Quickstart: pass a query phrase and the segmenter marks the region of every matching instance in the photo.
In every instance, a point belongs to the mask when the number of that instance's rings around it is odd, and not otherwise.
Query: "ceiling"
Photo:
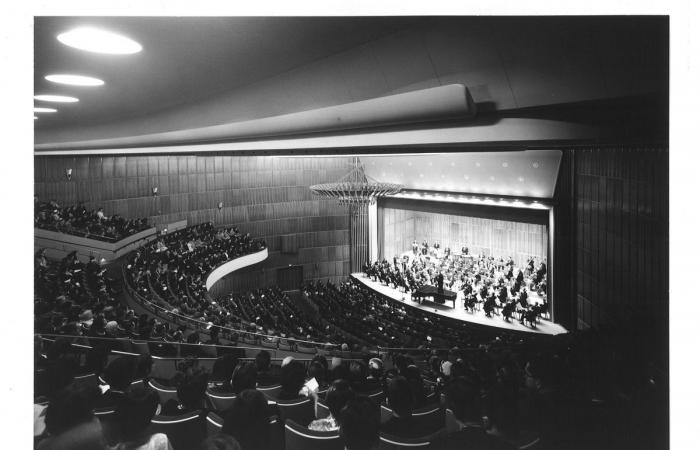
[[[368,156],[361,157],[366,175],[379,181],[402,184],[406,189],[419,190],[435,190],[449,192],[541,198],[553,198],[561,157],[561,150],[528,150],[509,152],[481,152],[414,155]]]
[[[38,129],[81,124],[103,123],[128,117],[136,117],[208,98],[220,93],[275,75],[409,27],[421,19],[406,17],[321,17],[315,18],[293,17],[209,17],[205,18],[189,17],[36,17],[35,22],[35,61],[34,78],[35,94],[58,94],[78,97],[80,102],[72,104],[50,104],[35,100],[35,106],[54,106],[60,113],[42,115],[35,122]],[[78,26],[93,26],[124,35],[140,43],[144,47],[140,53],[129,55],[107,55],[87,52],[62,45],[55,36]],[[59,85],[46,81],[43,76],[51,73],[72,73],[97,77],[105,81],[105,85],[98,87],[79,87]]]

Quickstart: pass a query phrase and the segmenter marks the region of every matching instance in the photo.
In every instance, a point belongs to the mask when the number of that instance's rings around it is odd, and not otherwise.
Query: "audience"
[[[347,380],[335,380],[328,389],[326,394],[325,403],[329,410],[329,414],[327,417],[314,420],[309,424],[308,429],[316,431],[335,431],[339,429],[339,425],[337,419],[341,411],[349,401],[356,397],[350,385]]]
[[[231,407],[227,412],[222,429],[222,432],[233,436],[240,445],[242,450],[266,450],[269,445],[269,430],[270,426],[268,416],[267,401],[262,393],[253,389],[249,389],[243,391],[235,398]]]
[[[162,410],[162,414],[170,416],[183,414],[196,411],[202,411],[203,415],[206,411],[205,394],[208,383],[208,376],[206,372],[201,369],[195,369],[188,373],[184,374],[177,386],[177,400],[171,399],[164,404]]]
[[[136,219],[124,219],[120,215],[106,216],[101,207],[97,210],[88,211],[85,207],[83,202],[67,207],[62,207],[53,201],[50,202],[35,202],[35,227],[71,234],[83,237],[111,242],[116,242],[150,227],[146,218]]]

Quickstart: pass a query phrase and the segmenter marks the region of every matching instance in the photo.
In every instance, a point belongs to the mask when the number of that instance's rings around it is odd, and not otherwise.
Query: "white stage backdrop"
[[[543,261],[547,255],[547,227],[544,225],[453,215],[389,208],[384,208],[383,227],[383,249],[382,256],[388,259],[410,250],[414,239],[420,244],[426,239],[431,246],[438,241],[442,247],[449,247],[455,252],[460,252],[462,247],[467,246],[471,254],[483,253],[497,257],[512,257],[518,266],[525,266],[528,257],[533,256]]]

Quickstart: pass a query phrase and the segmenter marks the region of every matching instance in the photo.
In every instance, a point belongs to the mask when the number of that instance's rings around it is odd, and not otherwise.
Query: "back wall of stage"
[[[394,201],[386,204],[378,209],[379,221],[379,237],[380,257],[389,259],[411,250],[411,245],[414,239],[420,244],[425,240],[432,246],[436,242],[440,243],[441,248],[448,247],[454,252],[460,252],[462,247],[467,246],[471,255],[481,253],[490,256],[506,258],[510,255],[520,268],[526,265],[528,257],[535,257],[539,261],[546,259],[548,246],[547,226],[544,222],[544,214],[540,223],[533,223],[541,220],[528,218],[523,221],[515,220],[505,220],[507,211],[502,211],[500,215],[485,214],[483,210],[477,211],[463,205],[457,208],[437,203],[426,209],[425,201],[411,203]]]

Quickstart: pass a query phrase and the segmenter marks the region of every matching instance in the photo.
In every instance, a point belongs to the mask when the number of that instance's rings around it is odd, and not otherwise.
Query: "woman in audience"
[[[135,371],[135,359],[131,357],[123,356],[112,361],[105,370],[104,375],[104,379],[109,388],[101,395],[97,401],[97,406],[103,408],[116,408],[119,404],[126,396],[126,391],[134,379]]]
[[[238,442],[243,450],[264,450],[268,449],[270,430],[267,401],[262,393],[253,389],[249,389],[241,392],[234,400],[224,420],[222,432],[233,436]]]
[[[177,400],[173,399],[169,400],[163,405],[162,414],[170,416],[175,415],[179,415],[195,411],[199,411],[206,412],[205,394],[208,382],[208,375],[201,369],[194,369],[192,372],[184,375],[178,385],[177,390]]]
[[[149,390],[143,386],[137,386],[130,390],[126,397],[120,404],[116,411],[116,422],[119,428],[120,442],[113,450],[173,450],[167,437],[164,433],[149,434],[147,430],[153,417],[157,414],[160,407],[158,394],[154,390]]]
[[[298,361],[293,360],[281,368],[281,389],[277,397],[280,400],[291,400],[299,398],[304,395],[300,394],[306,380],[306,371],[303,365]]]
[[[100,421],[93,415],[94,401],[99,392],[99,388],[82,386],[72,384],[58,393],[49,403],[46,412],[45,422],[49,437],[38,444],[36,448],[40,450],[72,450],[76,449],[99,450],[108,448],[104,438]]]
[[[224,393],[228,393],[232,392],[231,384],[233,373],[238,364],[238,358],[233,354],[226,354],[216,359],[214,363],[210,379],[210,388],[213,392]]]
[[[244,390],[249,389],[255,389],[257,384],[257,371],[256,366],[252,363],[241,363],[234,369],[231,380],[231,391],[236,394],[238,394]]]
[[[373,450],[377,448],[379,444],[380,422],[380,407],[367,397],[357,397],[348,401],[346,405],[340,412],[338,418],[340,429],[340,436],[346,450]]]
[[[315,420],[310,423],[308,429],[316,431],[335,431],[339,429],[339,425],[337,421],[340,412],[347,402],[354,398],[355,394],[351,388],[350,383],[345,380],[335,380],[327,390],[325,402],[329,410],[329,414],[327,417]]]

